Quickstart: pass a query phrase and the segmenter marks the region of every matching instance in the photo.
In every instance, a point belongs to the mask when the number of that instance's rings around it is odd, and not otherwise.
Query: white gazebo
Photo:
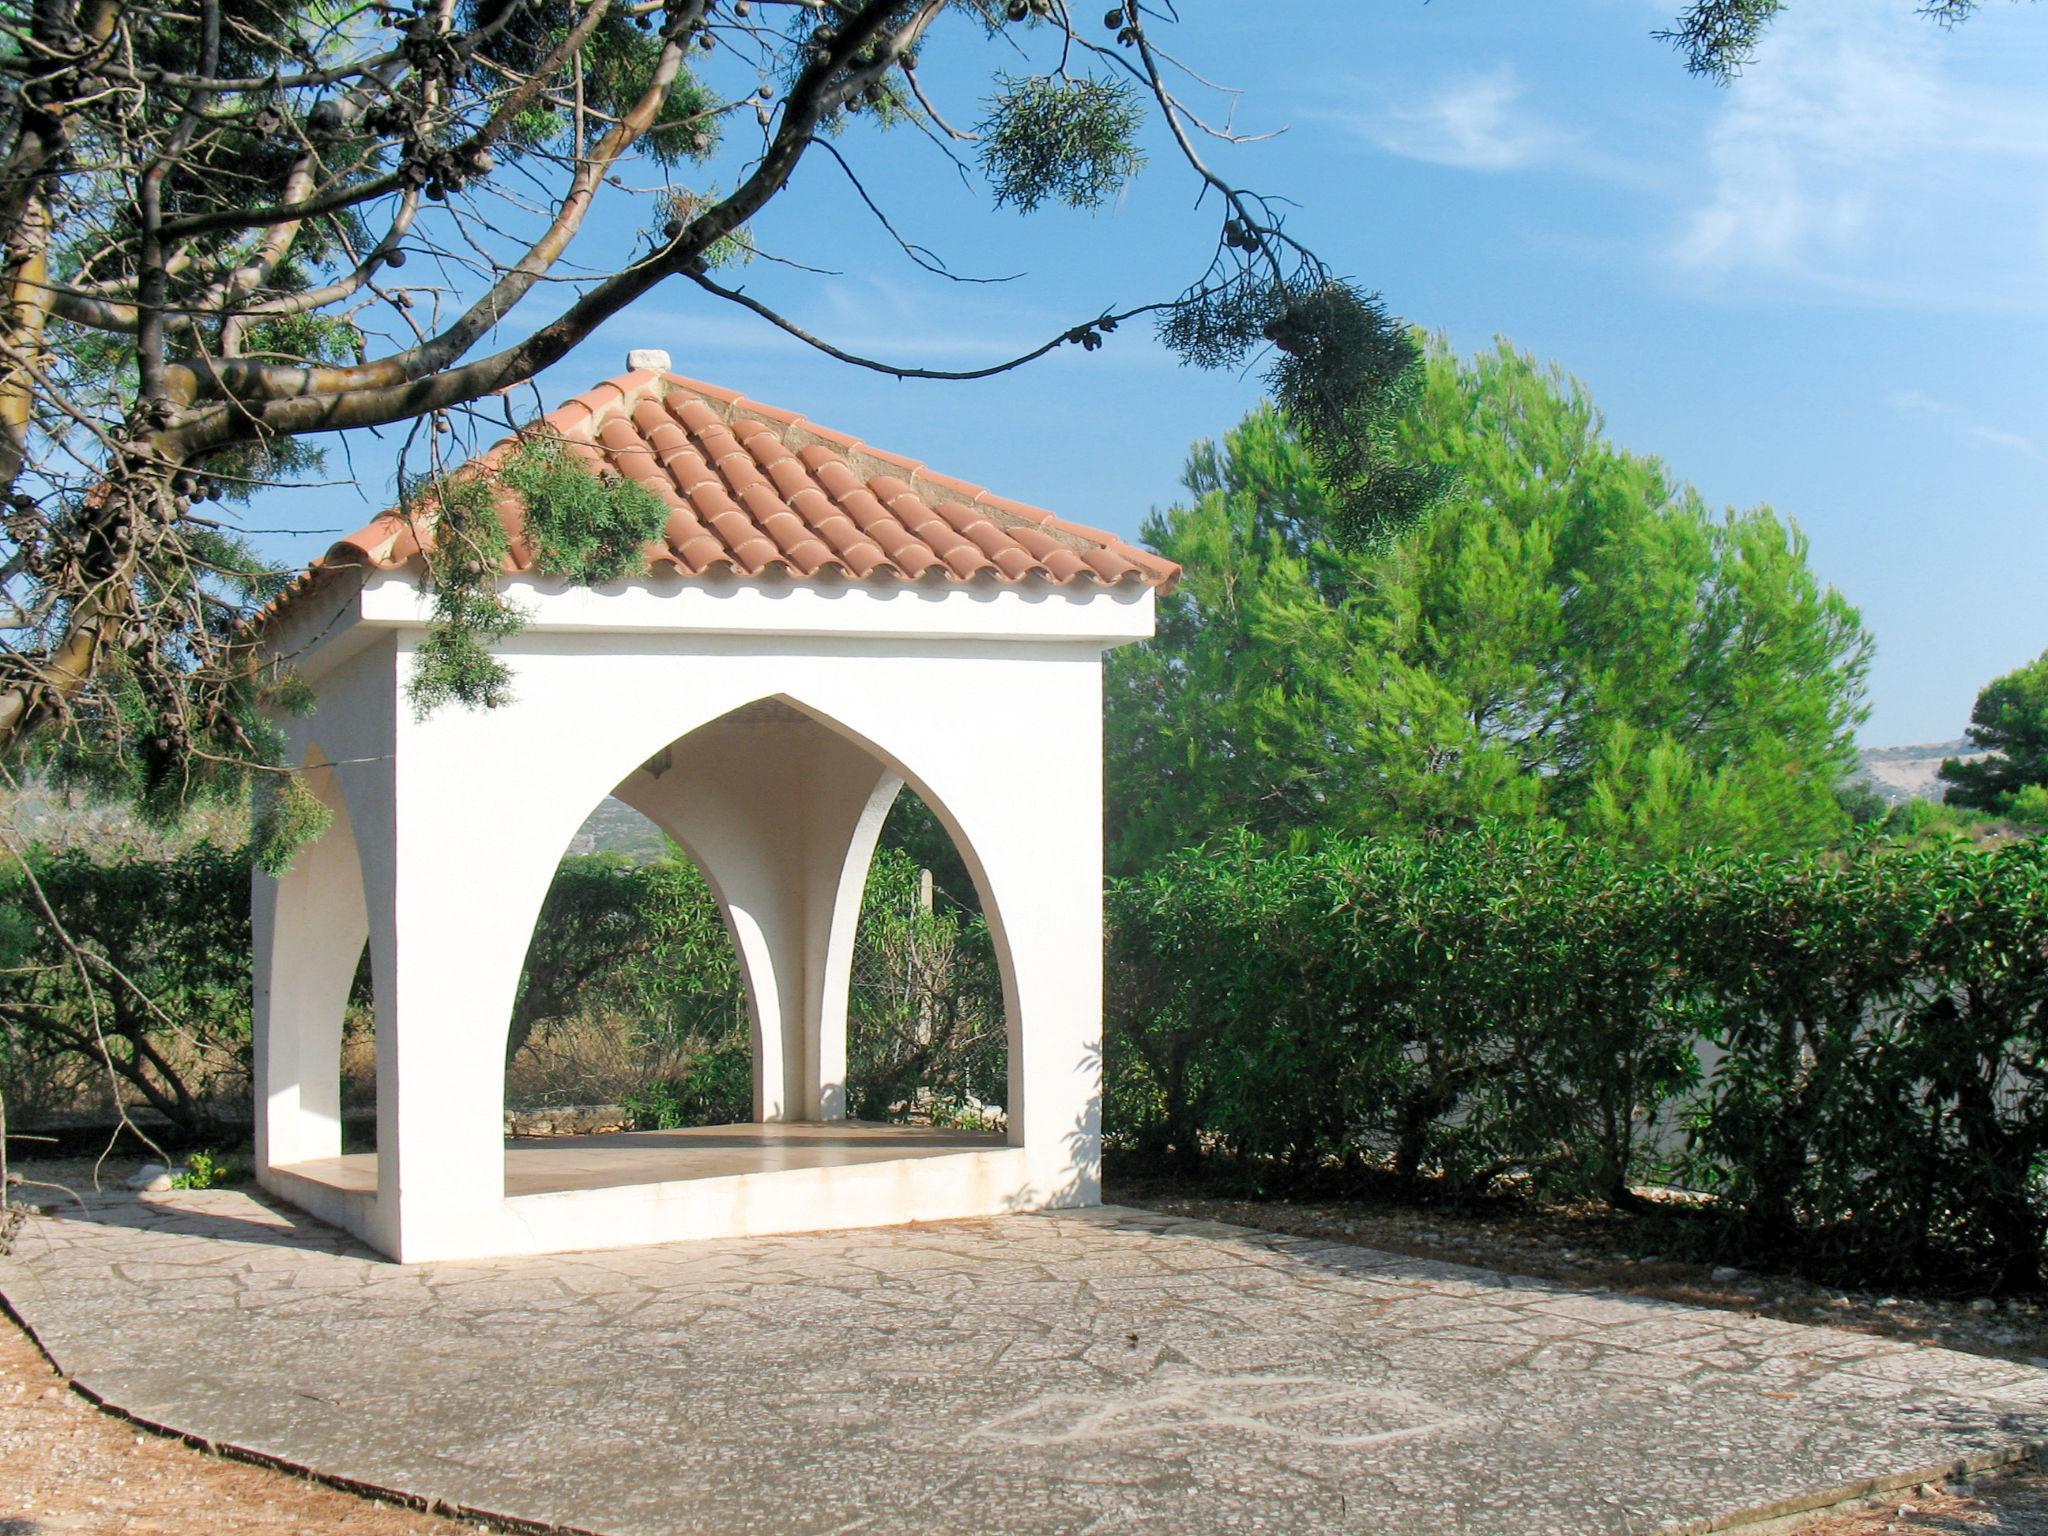
[[[644,577],[594,591],[536,575],[519,527],[503,581],[528,621],[499,651],[514,675],[509,705],[415,716],[406,685],[429,619],[416,525],[393,512],[337,545],[262,617],[262,638],[314,687],[317,709],[287,723],[296,757],[335,818],[282,879],[255,880],[255,1031],[258,1174],[265,1188],[404,1262],[947,1218],[1098,1201],[1101,981],[1101,656],[1152,632],[1154,596],[1178,571],[1142,550],[668,370],[665,355],[635,354],[635,367],[546,418],[595,468],[649,485],[672,509]],[[642,811],[696,859],[721,907],[744,974],[752,1020],[754,1123],[507,1147],[503,1119],[504,1049],[518,975],[551,874],[578,824],[609,793]],[[868,866],[886,810],[907,782],[943,821],[967,862],[996,940],[1010,1043],[1006,1136],[846,1122],[845,1031],[851,948]],[[343,1155],[338,1084],[344,1003],[367,937],[375,992],[377,1151]]]

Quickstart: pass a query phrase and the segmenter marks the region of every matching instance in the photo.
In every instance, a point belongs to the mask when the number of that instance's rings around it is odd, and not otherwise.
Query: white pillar
[[[745,978],[753,1035],[755,1118],[766,1122],[844,1117],[845,1017],[852,939],[869,862],[897,782],[882,762],[813,721],[781,706],[705,726],[665,751],[619,786],[615,793],[661,827],[697,860],[723,911]]]
[[[333,772],[318,760],[305,773],[306,784],[334,816],[322,838],[298,850],[289,871],[278,879],[255,871],[252,890],[253,988],[253,1063],[257,1165],[268,1168],[339,1155],[341,1148],[340,1057],[346,1002],[368,932],[362,876],[352,824]]]
[[[401,1261],[433,1252],[437,1226],[470,1222],[503,1198],[503,1036],[528,929],[512,945],[492,903],[476,904],[472,893],[509,885],[508,872],[484,850],[418,825],[401,807],[398,853],[384,879],[371,878],[369,898],[376,993],[379,1216]]]
[[[1003,874],[993,875],[1000,920],[997,948],[1007,955],[1005,991],[1016,1019],[1010,1034],[1010,1141],[1024,1146],[1036,1195],[1043,1203],[1064,1206],[1096,1204],[1100,1201],[1102,942],[1100,854],[1076,841],[1060,847],[1058,860],[1045,861],[1027,882],[1009,881],[1011,900],[1003,903]]]
[[[804,1082],[804,1118],[835,1121],[847,1117],[847,1043],[852,965],[867,879],[881,831],[903,784],[894,774],[883,770],[849,824],[847,815],[860,780],[857,774],[838,784],[820,787],[820,822],[813,830],[813,851],[806,883],[809,905],[806,924],[807,972],[814,979],[807,988],[805,1031],[807,1069]]]
[[[400,694],[392,766],[392,828],[380,848],[365,842],[363,863],[376,994],[379,1246],[404,1261],[449,1250],[448,1234],[492,1216],[504,1197],[503,1081],[506,1027],[536,913],[561,852],[559,837],[534,835],[532,801],[559,795],[543,764],[535,767],[493,732],[493,713],[447,707],[420,721]],[[398,678],[407,676],[411,656],[400,646]]]

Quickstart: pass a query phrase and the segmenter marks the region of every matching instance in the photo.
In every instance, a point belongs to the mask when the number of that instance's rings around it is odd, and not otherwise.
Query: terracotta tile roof
[[[1170,590],[1180,567],[1111,535],[1073,523],[809,422],[800,415],[671,373],[642,370],[603,383],[542,418],[595,471],[632,477],[671,508],[664,541],[647,545],[650,576],[775,575],[803,581],[1047,584],[1074,588],[1148,585]],[[430,516],[392,510],[336,543],[257,617],[264,623],[328,576],[347,570],[393,570],[415,565],[433,533]],[[517,495],[501,490],[497,509],[512,538],[506,573],[531,571],[534,560]],[[473,463],[487,469],[516,444],[508,438]]]

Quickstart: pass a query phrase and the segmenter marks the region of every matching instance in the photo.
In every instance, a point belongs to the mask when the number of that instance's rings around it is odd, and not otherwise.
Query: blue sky
[[[1404,315],[1471,352],[1501,334],[1583,378],[1622,445],[1659,455],[1716,503],[1770,503],[1807,532],[1816,569],[1860,606],[1878,641],[1866,744],[1943,740],[1959,734],[1979,686],[2048,647],[2048,11],[1995,3],[1950,32],[1915,15],[1913,0],[1796,0],[1745,77],[1724,90],[1690,78],[1654,32],[1679,0],[1287,0],[1233,7],[1184,0],[1176,50],[1209,78],[1236,88],[1235,127],[1273,139],[1211,149],[1232,180],[1295,200],[1289,229]],[[904,232],[966,274],[1026,274],[1004,285],[958,286],[917,271],[872,223],[836,167],[814,155],[754,229],[762,247],[830,271],[754,263],[731,279],[844,346],[932,366],[966,367],[1019,350],[1102,308],[1173,292],[1199,267],[1217,220],[1166,143],[1114,209],[1095,214],[999,212],[911,136],[853,130],[840,145]],[[671,284],[607,326],[541,381],[549,403],[619,370],[628,346],[664,347],[680,371],[736,388],[1074,518],[1131,534],[1149,507],[1172,501],[1189,441],[1225,430],[1259,397],[1258,377],[1190,372],[1134,327],[1091,355],[1072,348],[995,382],[900,383],[833,363],[694,290]],[[389,450],[365,440],[352,446],[357,485],[265,493],[250,522],[300,530],[268,545],[299,559],[391,501]],[[934,40],[926,72],[953,120],[973,122],[991,68],[1026,66],[967,35]],[[597,267],[631,246],[632,223],[596,220],[574,253]],[[709,173],[730,183],[740,144]]]

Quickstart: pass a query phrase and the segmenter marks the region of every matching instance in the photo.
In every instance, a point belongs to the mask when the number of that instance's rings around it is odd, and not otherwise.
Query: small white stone
[[[1728,1266],[1717,1266],[1711,1273],[1711,1280],[1716,1283],[1730,1283],[1742,1278],[1742,1271],[1736,1267]]]
[[[631,349],[627,356],[627,364],[630,371],[651,371],[665,373],[671,370],[671,357],[667,351],[658,349]]]
[[[124,1182],[129,1189],[146,1192],[159,1192],[171,1188],[171,1171],[164,1163],[147,1162]]]

